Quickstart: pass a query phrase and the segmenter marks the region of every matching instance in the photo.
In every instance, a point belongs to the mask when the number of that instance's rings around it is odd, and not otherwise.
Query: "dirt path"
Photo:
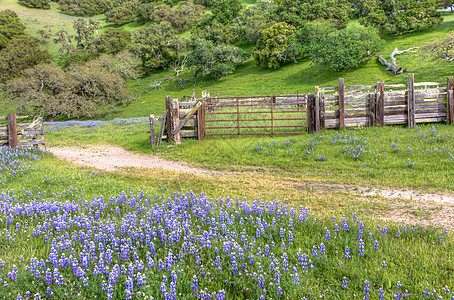
[[[116,171],[123,167],[150,168],[154,168],[200,174],[209,174],[220,173],[220,172],[189,167],[187,164],[166,160],[152,155],[145,155],[133,153],[125,150],[123,148],[110,146],[107,145],[97,146],[90,145],[85,148],[68,147],[62,148],[49,148],[48,150],[58,158],[82,165],[93,167],[107,171]]]
[[[64,148],[52,148],[48,150],[59,158],[78,164],[97,168],[108,171],[115,171],[125,167],[148,168],[154,168],[198,174],[207,174],[220,175],[230,173],[228,172],[216,171],[190,167],[186,164],[167,160],[151,155],[138,154],[127,151],[122,148],[108,145],[90,145],[85,148],[68,147]],[[414,190],[406,190],[358,186],[339,184],[308,182],[303,183],[294,180],[294,188],[302,190],[312,190],[324,192],[337,191],[355,193],[365,196],[378,196],[390,199],[397,199],[412,200],[424,202],[436,202],[442,204],[454,204],[454,195],[432,194],[427,194]]]

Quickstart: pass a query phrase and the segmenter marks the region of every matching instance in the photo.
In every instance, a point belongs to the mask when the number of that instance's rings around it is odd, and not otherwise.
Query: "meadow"
[[[2,192],[0,202],[1,245],[0,276],[2,283],[0,294],[4,299],[86,299],[90,297],[105,299],[334,299],[420,299],[445,299],[453,297],[453,238],[448,229],[381,221],[363,212],[326,214],[286,200],[272,199],[216,197],[201,192],[168,190],[164,185],[154,185],[130,184],[131,177],[67,164],[35,149],[1,149]]]
[[[164,95],[176,98],[207,90],[214,96],[232,96],[309,93],[317,86],[335,86],[339,77],[345,78],[345,85],[372,84],[384,80],[388,83],[406,83],[406,75],[393,76],[375,58],[353,70],[335,72],[305,60],[283,65],[278,71],[259,68],[251,58],[233,73],[218,80],[200,78],[196,86],[192,86],[193,70],[180,73],[189,80],[183,90],[175,82],[165,81],[160,89],[151,88],[154,83],[174,74],[171,70],[158,71],[128,83],[135,96],[130,103],[96,120],[63,121],[46,124],[46,147],[72,147],[81,151],[90,145],[115,145],[136,153],[151,154],[218,172],[202,175],[164,170],[125,168],[112,172],[58,160],[52,154],[35,149],[0,149],[0,299],[317,299],[454,299],[454,273],[453,204],[363,195],[345,190],[313,189],[311,183],[334,184],[383,188],[413,189],[419,193],[453,194],[454,164],[453,127],[443,124],[420,124],[412,129],[400,126],[330,130],[308,135],[271,136],[209,137],[205,140],[185,139],[180,146],[169,142],[150,150],[148,114],[161,115],[164,109]],[[54,33],[63,27],[72,32],[72,17],[61,14],[54,2],[50,11],[31,9],[19,5],[16,0],[0,1],[0,9],[14,9],[25,23],[28,34],[37,37],[41,28]],[[381,54],[387,56],[396,46],[401,50],[444,38],[453,27],[454,15],[445,12],[442,24],[416,33],[383,37],[387,43]],[[445,81],[453,72],[448,63],[423,60],[420,56],[409,53],[398,56],[398,64],[416,71],[416,81]],[[56,63],[61,63],[57,46],[50,40],[41,45],[50,51]],[[132,22],[123,27],[130,31],[138,29],[142,25]],[[104,16],[94,16],[108,29]],[[347,26],[360,26],[356,19]]]

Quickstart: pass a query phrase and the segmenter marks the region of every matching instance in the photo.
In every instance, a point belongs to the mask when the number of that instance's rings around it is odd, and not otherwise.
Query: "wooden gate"
[[[281,95],[277,96],[234,97],[224,97],[206,98],[204,105],[204,136],[229,135],[256,135],[279,134],[298,134],[307,133],[307,95]]]

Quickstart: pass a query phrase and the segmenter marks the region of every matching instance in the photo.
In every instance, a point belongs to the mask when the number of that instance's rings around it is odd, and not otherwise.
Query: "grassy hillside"
[[[130,87],[140,98],[128,106],[117,111],[113,116],[120,117],[132,117],[145,116],[150,113],[159,114],[164,110],[164,96],[169,94],[173,98],[180,98],[184,95],[191,95],[194,88],[199,97],[202,90],[209,90],[212,96],[230,96],[263,95],[294,93],[308,93],[313,92],[315,86],[336,86],[339,77],[344,77],[346,85],[361,84],[372,84],[382,80],[392,83],[404,83],[408,79],[406,74],[396,76],[382,66],[377,59],[373,58],[368,62],[352,70],[335,72],[327,68],[315,65],[307,59],[294,63],[289,63],[277,70],[271,70],[256,66],[255,61],[251,59],[237,69],[235,73],[218,80],[204,78],[198,81],[197,85],[193,86],[193,73],[189,71],[180,74],[180,78],[186,78],[191,81],[187,83],[185,89],[181,89],[176,82],[165,82],[162,89],[152,89],[149,85],[173,75],[171,71],[165,72],[157,72],[138,81],[130,81]],[[385,36],[386,45],[381,54],[386,58],[397,46],[400,50],[412,47],[420,47],[429,42],[444,38],[448,32],[454,29],[454,15],[445,13],[443,23],[430,29],[414,33],[398,36]],[[445,82],[447,77],[453,75],[454,65],[439,61],[422,61],[420,57],[412,53],[396,56],[399,65],[410,70],[415,69],[415,75],[416,81],[434,81]],[[348,26],[361,26],[357,21],[353,19]]]
[[[158,71],[139,80],[130,81],[129,85],[135,96],[134,100],[128,105],[120,107],[118,111],[102,117],[103,119],[137,117],[146,116],[150,114],[161,114],[164,107],[164,96],[169,94],[173,98],[180,98],[185,95],[191,95],[194,88],[197,96],[201,95],[202,90],[209,90],[212,96],[232,96],[278,94],[291,93],[309,93],[313,91],[315,86],[336,86],[338,77],[344,77],[346,85],[355,84],[372,84],[382,80],[394,83],[401,83],[406,81],[406,75],[394,75],[388,71],[374,58],[355,69],[341,72],[334,72],[328,68],[315,65],[307,59],[294,63],[289,63],[276,70],[268,70],[255,65],[255,61],[251,58],[237,69],[235,73],[218,80],[207,78],[198,79],[197,86],[193,86],[193,72],[189,70],[180,74],[180,78],[187,78],[185,89],[181,89],[177,83],[163,80],[168,76],[174,77],[173,71]],[[53,34],[64,27],[70,32],[73,31],[71,22],[75,17],[64,15],[58,11],[58,4],[52,3],[51,10],[30,9],[19,5],[16,0],[5,0],[0,3],[0,9],[11,9],[16,11],[27,27],[26,32],[33,36],[38,36],[38,30],[43,29],[50,30]],[[419,32],[402,35],[389,35],[384,37],[386,45],[381,54],[386,58],[395,47],[402,49],[422,46],[427,43],[439,39],[443,39],[454,27],[454,17],[450,12],[443,15],[444,20],[441,24]],[[447,76],[453,75],[453,65],[443,62],[422,61],[419,56],[411,53],[398,55],[398,64],[403,67],[416,70],[416,81],[445,81]],[[59,62],[57,45],[53,43],[51,38],[43,47],[47,48],[53,56],[56,62]],[[137,30],[143,26],[135,22],[122,26],[129,31]],[[105,28],[117,26],[105,23],[105,16],[94,16]],[[150,86],[159,81],[164,81],[161,89],[154,89]],[[360,26],[357,20],[351,20],[348,26]],[[253,47],[249,45],[245,49],[251,52]]]

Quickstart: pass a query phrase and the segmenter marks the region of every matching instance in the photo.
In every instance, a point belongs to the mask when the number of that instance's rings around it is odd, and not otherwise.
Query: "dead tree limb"
[[[408,70],[398,66],[397,63],[395,56],[396,55],[409,52],[413,53],[417,53],[416,51],[412,51],[413,49],[417,49],[420,47],[412,47],[406,50],[400,50],[396,47],[392,52],[390,55],[390,62],[385,59],[380,55],[374,55],[374,54],[371,56],[377,57],[382,65],[386,66],[388,67],[384,70],[389,70],[396,74],[396,75],[401,74],[408,71]]]

